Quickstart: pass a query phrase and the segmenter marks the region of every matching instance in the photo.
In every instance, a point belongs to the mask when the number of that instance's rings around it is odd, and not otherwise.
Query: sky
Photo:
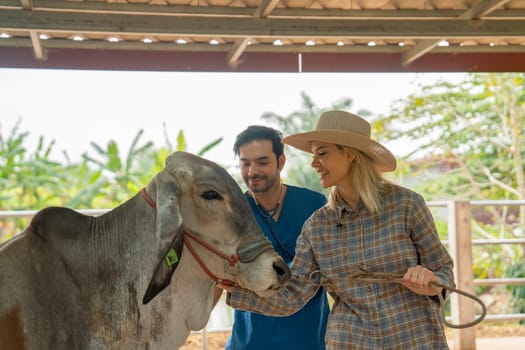
[[[39,136],[44,135],[46,141],[55,140],[54,160],[65,161],[61,150],[66,150],[72,160],[77,160],[85,150],[94,155],[91,140],[104,147],[111,139],[116,141],[122,154],[126,154],[133,138],[140,129],[145,129],[141,142],[153,141],[157,147],[165,145],[164,124],[172,145],[180,129],[184,131],[189,151],[194,153],[216,138],[224,136],[224,142],[206,154],[207,158],[227,166],[236,164],[232,149],[235,136],[251,124],[267,124],[260,117],[265,111],[286,115],[302,108],[301,91],[310,96],[318,107],[328,107],[340,98],[352,98],[354,112],[365,108],[376,115],[387,114],[393,102],[419,90],[420,86],[441,80],[458,81],[465,77],[465,73],[322,73],[219,73],[88,71],[70,70],[0,69],[0,132],[5,138],[20,117],[22,121],[19,129],[30,133],[28,144],[34,147]]]

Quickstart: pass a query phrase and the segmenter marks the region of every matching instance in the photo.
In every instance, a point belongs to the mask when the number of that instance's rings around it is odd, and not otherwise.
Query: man
[[[303,188],[283,184],[280,175],[286,160],[283,149],[281,132],[271,128],[262,126],[250,126],[238,135],[233,150],[239,161],[241,175],[248,189],[245,195],[262,230],[285,261],[290,264],[295,254],[295,244],[305,220],[317,209],[325,204],[326,199],[322,194]],[[288,317],[273,317],[235,309],[231,336],[226,345],[226,350],[252,350],[283,349],[319,350],[325,348],[324,342],[326,326],[329,310],[325,290],[320,290],[300,311]]]

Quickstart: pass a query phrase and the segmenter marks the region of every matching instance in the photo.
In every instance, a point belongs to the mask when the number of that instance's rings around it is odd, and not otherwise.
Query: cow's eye
[[[223,198],[218,192],[211,190],[209,191],[203,192],[201,195],[202,198],[208,200],[222,200]]]

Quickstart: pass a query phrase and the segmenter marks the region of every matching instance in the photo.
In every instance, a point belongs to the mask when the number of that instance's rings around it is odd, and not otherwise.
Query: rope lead
[[[448,327],[456,329],[468,328],[478,324],[485,318],[487,311],[486,307],[482,300],[476,296],[468,292],[439,283],[435,282],[430,282],[430,287],[436,291],[439,300],[441,313],[444,324]],[[439,288],[462,295],[477,302],[481,307],[481,314],[471,322],[460,324],[452,324],[446,320],[445,309],[445,300],[440,292]],[[395,283],[402,284],[403,280],[402,276],[393,274],[383,273],[375,273],[364,271],[352,276],[348,279],[344,279],[345,282],[358,283]],[[325,286],[333,290],[333,279],[325,278],[322,274],[320,270],[316,270],[309,274],[309,278],[313,284]]]

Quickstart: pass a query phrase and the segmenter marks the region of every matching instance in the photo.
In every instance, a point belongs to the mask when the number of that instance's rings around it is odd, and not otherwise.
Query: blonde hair
[[[392,182],[384,177],[382,172],[375,167],[372,159],[362,152],[356,149],[347,146],[335,145],[341,150],[348,150],[355,158],[349,174],[352,185],[358,193],[358,198],[360,198],[367,209],[373,213],[379,212],[382,208],[381,194],[386,191],[387,185],[392,184]],[[328,202],[328,204],[331,208],[335,208],[336,201],[338,196],[337,189],[334,185],[330,191]]]

